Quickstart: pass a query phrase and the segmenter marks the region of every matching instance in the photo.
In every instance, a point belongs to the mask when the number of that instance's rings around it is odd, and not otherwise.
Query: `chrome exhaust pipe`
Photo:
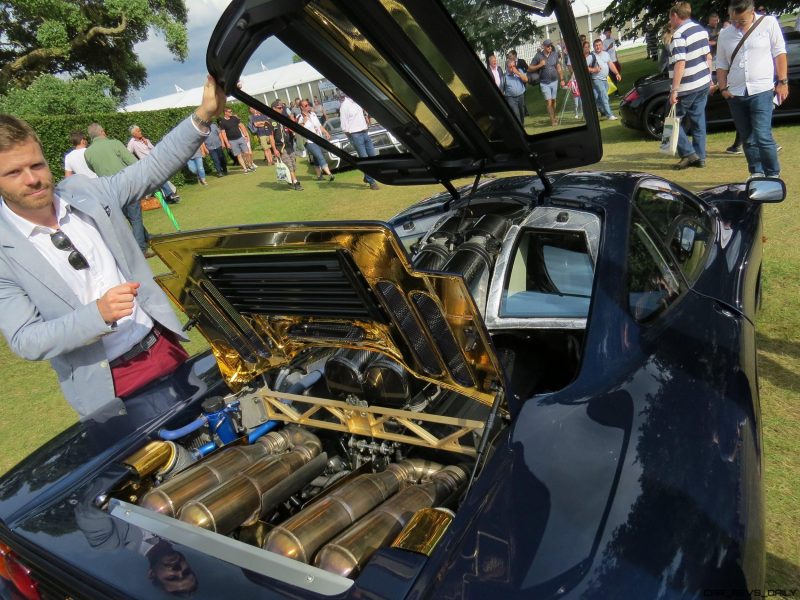
[[[180,520],[189,524],[223,534],[227,534],[242,525],[252,524],[265,512],[290,496],[323,471],[327,462],[327,454],[318,455],[319,446],[298,446],[288,453],[270,460],[261,461],[251,466],[239,475],[201,496],[186,503],[179,513]],[[269,494],[277,484],[282,484],[280,493]],[[315,459],[323,459],[314,461],[313,469],[302,469]]]
[[[432,475],[429,481],[406,488],[379,506],[340,535],[323,547],[315,557],[315,565],[327,571],[346,577],[354,577],[376,550],[389,544],[400,532],[417,510],[434,507],[465,485],[469,474],[459,466],[449,466]]]
[[[423,475],[431,464],[423,461],[402,461],[388,466],[383,472],[363,475],[356,478],[350,483],[339,488],[273,529],[267,536],[264,547],[268,550],[305,563],[309,562],[319,548],[332,538],[346,529],[356,521],[398,491],[402,484]]]
[[[321,445],[317,437],[298,427],[287,427],[279,431],[275,431],[268,433],[251,445],[225,448],[202,462],[169,480],[146,494],[139,505],[149,509],[175,518],[182,507],[188,502],[236,476],[255,463],[267,457],[281,453],[297,445],[315,445],[321,449]]]

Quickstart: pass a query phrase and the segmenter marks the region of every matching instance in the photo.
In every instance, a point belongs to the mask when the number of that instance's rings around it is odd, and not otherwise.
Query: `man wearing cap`
[[[271,121],[272,137],[272,150],[277,159],[280,159],[289,171],[289,177],[288,182],[289,186],[296,191],[304,191],[296,175],[295,135],[282,124],[275,120]],[[291,119],[291,115],[282,101],[278,99],[273,102],[271,106],[275,111]]]
[[[529,73],[538,72],[540,89],[544,97],[552,126],[557,126],[556,111],[556,105],[558,89],[565,84],[559,53],[554,48],[553,42],[546,38],[542,44],[542,48],[534,57],[531,64],[528,68]]]
[[[225,104],[225,94],[209,75],[205,84],[201,106],[157,144],[150,155],[111,176],[91,179],[81,176],[67,177],[55,186],[37,135],[25,121],[9,115],[0,115],[0,312],[0,328],[13,352],[29,360],[50,360],[66,398],[82,419],[132,412],[140,414],[174,399],[163,394],[154,398],[142,388],[177,369],[187,356],[177,339],[184,339],[180,324],[165,294],[155,282],[122,211],[126,205],[138,201],[167,177],[180,169],[202,143],[212,119]]]

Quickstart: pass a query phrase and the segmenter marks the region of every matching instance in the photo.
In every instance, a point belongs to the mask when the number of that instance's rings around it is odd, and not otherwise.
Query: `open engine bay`
[[[515,202],[506,214],[451,212],[413,240],[403,239],[384,223],[294,224],[218,230],[172,236],[153,245],[173,272],[159,281],[209,341],[223,376],[234,393],[204,400],[200,415],[189,415],[182,426],[159,431],[158,437],[125,460],[131,474],[109,493],[111,514],[145,520],[140,524],[165,535],[187,535],[189,526],[212,545],[223,536],[258,549],[259,572],[324,594],[344,590],[378,549],[391,546],[429,555],[450,523],[497,434],[508,424],[507,393],[525,398],[569,384],[578,369],[599,237],[599,218],[592,213],[551,207],[523,210]],[[251,566],[226,552],[226,560]]]

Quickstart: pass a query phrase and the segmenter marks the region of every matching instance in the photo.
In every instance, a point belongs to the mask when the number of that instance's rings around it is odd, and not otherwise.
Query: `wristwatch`
[[[777,84],[788,85],[789,81],[788,79],[780,79]]]

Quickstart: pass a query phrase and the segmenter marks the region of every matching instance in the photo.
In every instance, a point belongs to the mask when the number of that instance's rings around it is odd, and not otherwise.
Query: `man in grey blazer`
[[[93,179],[78,175],[63,179],[56,187],[36,133],[22,120],[0,114],[0,327],[13,352],[28,360],[50,360],[66,398],[83,420],[106,409],[175,369],[187,356],[177,340],[186,339],[167,296],[154,282],[151,271],[132,234],[122,208],[129,202],[138,202],[145,194],[179,170],[202,143],[211,121],[223,109],[226,97],[211,77],[207,77],[201,105],[161,141],[149,157],[112,176]]]

